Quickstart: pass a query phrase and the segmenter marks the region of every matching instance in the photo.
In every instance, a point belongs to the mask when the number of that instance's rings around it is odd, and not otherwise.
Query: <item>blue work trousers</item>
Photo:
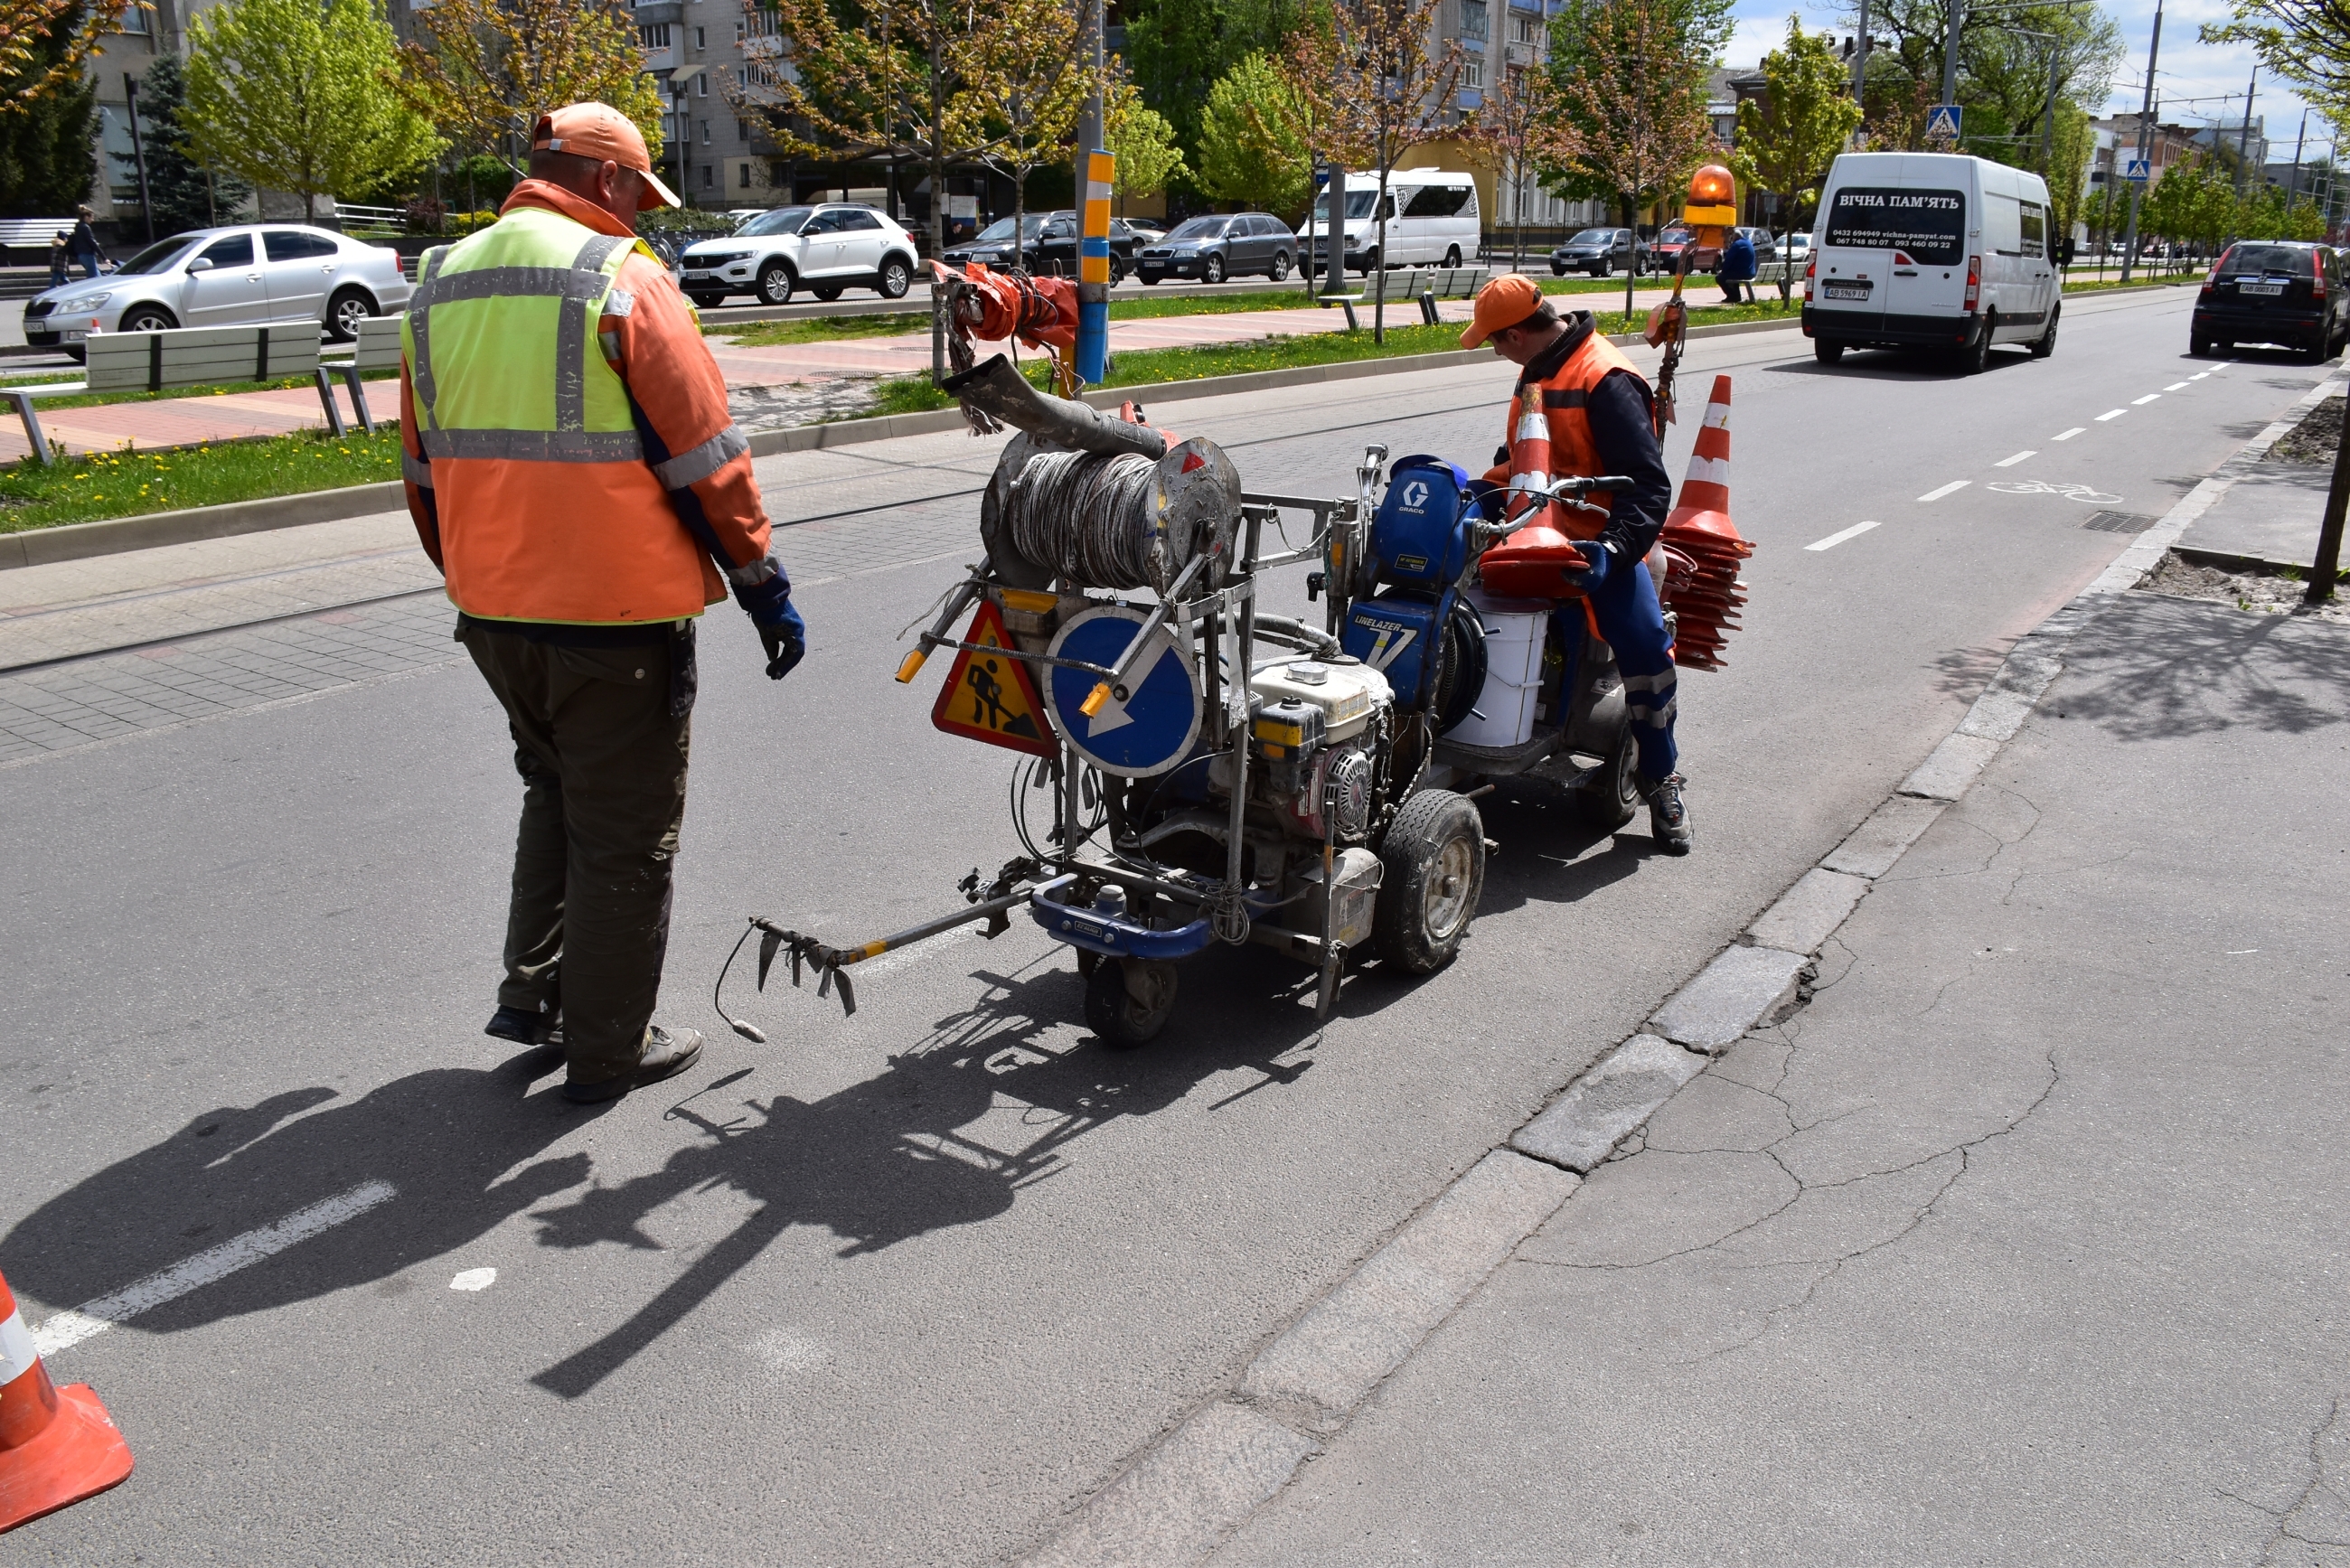
[[[1678,707],[1676,670],[1658,596],[1645,562],[1611,571],[1597,591],[1586,596],[1600,635],[1613,649],[1624,684],[1628,720],[1638,748],[1638,769],[1643,782],[1653,785],[1675,773],[1679,755],[1673,729]]]

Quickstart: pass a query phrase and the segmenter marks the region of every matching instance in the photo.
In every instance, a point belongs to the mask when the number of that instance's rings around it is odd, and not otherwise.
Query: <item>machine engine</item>
[[[1371,831],[1378,782],[1376,762],[1392,731],[1393,697],[1385,675],[1355,659],[1340,657],[1286,660],[1257,671],[1251,680],[1252,750],[1263,767],[1252,770],[1259,798],[1271,807],[1285,830],[1297,836],[1347,845],[1362,843]]]

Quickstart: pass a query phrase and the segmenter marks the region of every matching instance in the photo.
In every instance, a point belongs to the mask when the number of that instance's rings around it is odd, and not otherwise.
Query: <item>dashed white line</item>
[[[1962,480],[1950,483],[1918,497],[1919,503],[1929,503],[1944,497],[1966,487],[1971,482]]]
[[[2123,416],[2128,410],[2126,409],[2116,409],[2096,417],[2096,422],[2104,422]]]
[[[2141,406],[2158,400],[2161,394],[2158,393],[2150,393],[2133,400],[2132,406]]]
[[[2002,468],[2012,466],[2036,455],[2036,449],[2027,449],[2001,461],[1993,466]]]
[[[2207,370],[2196,373],[2189,378],[2189,381],[2204,379],[2212,373]]]
[[[2051,438],[2052,441],[2061,441],[2069,440],[2085,431],[2085,427],[2074,427]]]
[[[1804,546],[1807,551],[1815,552],[1825,551],[1878,526],[1878,520],[1865,521]]]
[[[2184,380],[2168,386],[2162,390],[2168,391],[2175,391],[2187,389],[2191,382]]]
[[[111,1293],[51,1317],[33,1333],[36,1345],[44,1356],[53,1355],[134,1316],[214,1282],[362,1214],[396,1196],[396,1189],[388,1181],[373,1180],[298,1210],[273,1223],[247,1232]]]

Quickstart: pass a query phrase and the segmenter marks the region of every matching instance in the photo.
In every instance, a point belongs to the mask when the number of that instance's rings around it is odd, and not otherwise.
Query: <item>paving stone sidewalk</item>
[[[1216,1564],[1534,1563],[2350,1563],[2350,1300],[2343,1290],[2339,1218],[2350,1198],[2350,1045],[2340,1024],[2350,985],[2338,922],[2350,878],[2337,803],[2350,749],[2350,628],[2130,593],[2082,632],[2038,711],[1827,940],[1807,1006],[1732,1044],[1651,1116],[1211,1561]]]

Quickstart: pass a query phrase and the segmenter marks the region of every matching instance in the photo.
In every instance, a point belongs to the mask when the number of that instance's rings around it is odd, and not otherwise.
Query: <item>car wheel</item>
[[[763,303],[772,306],[782,306],[790,304],[796,280],[788,265],[779,260],[771,260],[757,273],[756,292]]]
[[[1568,269],[1563,265],[1554,263],[1551,269],[1555,276],[1564,277],[1566,274]]]
[[[837,284],[812,285],[809,291],[817,301],[829,303],[837,300],[843,292],[843,286]]]
[[[1291,269],[1291,257],[1287,252],[1276,252],[1268,273],[1269,278],[1276,283],[1285,281]]]
[[[328,304],[326,320],[327,337],[330,341],[347,342],[355,340],[359,334],[360,323],[377,315],[376,303],[364,290],[347,288],[335,294]]]
[[[178,325],[169,313],[159,306],[146,306],[135,308],[124,317],[117,329],[121,332],[157,332],[173,330]]]
[[[2322,334],[2317,340],[2307,349],[2303,351],[2307,362],[2313,364],[2324,364],[2329,357],[2331,346],[2327,337]]]
[[[1145,270],[1138,272],[1137,275],[1140,283],[1146,286],[1155,286],[1160,282],[1162,275],[1154,272]]]
[[[1108,283],[1114,286],[1123,282],[1126,275],[1126,265],[1123,259],[1114,253],[1108,258]]]
[[[1441,265],[1446,268],[1458,268],[1462,264],[1462,253],[1458,245],[1452,245],[1448,248]]]
[[[688,296],[693,305],[701,309],[706,310],[717,307],[722,305],[725,296],[722,294],[705,291],[690,293]]]
[[[1985,315],[1972,337],[1958,350],[1956,358],[1960,374],[1970,376],[1980,374],[1987,368],[1989,348],[1996,327],[1996,316]]]
[[[910,287],[912,269],[903,257],[893,255],[884,260],[875,286],[876,291],[884,299],[895,300],[904,298]]]
[[[2030,354],[2033,358],[2044,359],[2052,356],[2055,345],[2062,306],[2052,307],[2046,327],[2043,334],[2030,345]]]
[[[1201,262],[1201,282],[1211,285],[1219,284],[1225,280],[1226,273],[1223,258],[1219,254],[1211,254]]]
[[[1612,277],[1614,270],[1611,259],[1602,259],[1592,271],[1592,275],[1602,279]]]
[[[2208,357],[2211,350],[2210,339],[2201,335],[2190,334],[2189,346],[2189,349],[2190,357],[2200,358]]]
[[[1818,363],[1826,366],[1833,366],[1840,363],[1846,347],[1844,343],[1822,337],[1814,337],[1814,357]]]

